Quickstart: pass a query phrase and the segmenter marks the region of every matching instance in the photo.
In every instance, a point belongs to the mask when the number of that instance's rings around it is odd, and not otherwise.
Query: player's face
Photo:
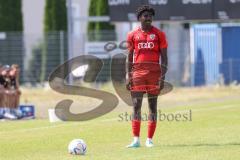
[[[151,12],[146,11],[144,12],[143,12],[139,18],[140,22],[143,24],[150,25],[152,22],[153,16]]]

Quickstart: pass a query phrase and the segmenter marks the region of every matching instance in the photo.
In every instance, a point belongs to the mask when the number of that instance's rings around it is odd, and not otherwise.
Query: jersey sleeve
[[[159,34],[159,45],[160,49],[167,48],[168,46],[168,44],[165,33],[160,31],[158,34]]]
[[[128,52],[133,52],[134,50],[133,36],[133,32],[129,32],[127,36],[127,46]]]

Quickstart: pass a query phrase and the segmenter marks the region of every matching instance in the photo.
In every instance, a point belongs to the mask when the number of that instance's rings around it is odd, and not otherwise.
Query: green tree
[[[115,27],[109,22],[89,22],[88,25],[88,40],[91,41],[114,41],[116,37],[115,34]],[[109,15],[108,0],[92,0],[90,1],[89,12],[89,16],[107,16]],[[105,82],[109,80],[110,78],[110,59],[108,58],[106,59],[102,59],[104,65],[99,74],[96,81],[99,82]]]
[[[0,30],[1,32],[14,31],[22,31],[23,29],[22,12],[21,10],[22,8],[21,0],[0,0]]]
[[[97,38],[95,38],[95,34],[96,22],[89,22],[88,25],[88,37],[89,41],[93,41]],[[97,9],[96,11],[97,5],[98,0],[90,0],[90,4],[88,12],[89,14],[89,16],[96,16],[97,14]]]
[[[67,15],[66,0],[46,0],[45,12],[44,19],[44,30],[46,33],[52,31],[67,31]]]
[[[53,70],[55,68],[62,63],[62,60],[66,60],[67,58],[67,40],[66,36],[67,26],[67,15],[66,0],[45,0],[46,4],[45,6],[44,21],[44,43],[42,51],[41,64],[41,71],[40,78],[41,82],[47,80],[48,76]],[[63,56],[61,54],[62,52]],[[60,50],[63,49],[65,50]]]
[[[88,37],[89,41],[104,41],[115,40],[115,31],[114,33],[115,27],[109,22],[89,22],[88,25]],[[107,16],[109,15],[108,0],[92,0],[90,1],[89,12],[89,16]]]
[[[96,7],[97,13],[97,15],[100,16],[108,16],[109,14],[108,0],[98,0],[97,3],[98,1],[97,9]],[[113,31],[115,29],[114,25],[110,24],[110,22],[100,22],[96,23],[96,30],[100,31],[107,30]]]
[[[20,77],[20,81],[22,81],[23,75],[22,77],[23,65],[23,56],[24,51],[23,36],[23,32],[22,34],[23,28],[22,7],[22,1],[20,0],[0,0],[0,32],[4,32],[5,36],[5,39],[1,39],[0,42],[0,63],[5,64],[10,64],[8,65],[14,64],[18,64],[21,69]]]

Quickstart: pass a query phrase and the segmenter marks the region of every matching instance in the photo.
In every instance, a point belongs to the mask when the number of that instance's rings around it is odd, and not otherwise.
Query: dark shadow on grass
[[[198,144],[183,144],[167,145],[158,145],[155,147],[215,147],[230,146],[240,146],[240,141],[239,143],[237,142],[235,143],[229,143],[219,144],[211,143],[213,144],[209,143],[201,144],[202,143]]]

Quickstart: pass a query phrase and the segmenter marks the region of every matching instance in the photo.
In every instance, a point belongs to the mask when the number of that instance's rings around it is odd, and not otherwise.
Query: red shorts
[[[153,95],[157,95],[160,94],[160,90],[159,83],[161,76],[161,70],[159,69],[155,70],[133,70],[132,74],[131,85],[132,83],[131,90],[133,92],[141,92],[148,93]]]

